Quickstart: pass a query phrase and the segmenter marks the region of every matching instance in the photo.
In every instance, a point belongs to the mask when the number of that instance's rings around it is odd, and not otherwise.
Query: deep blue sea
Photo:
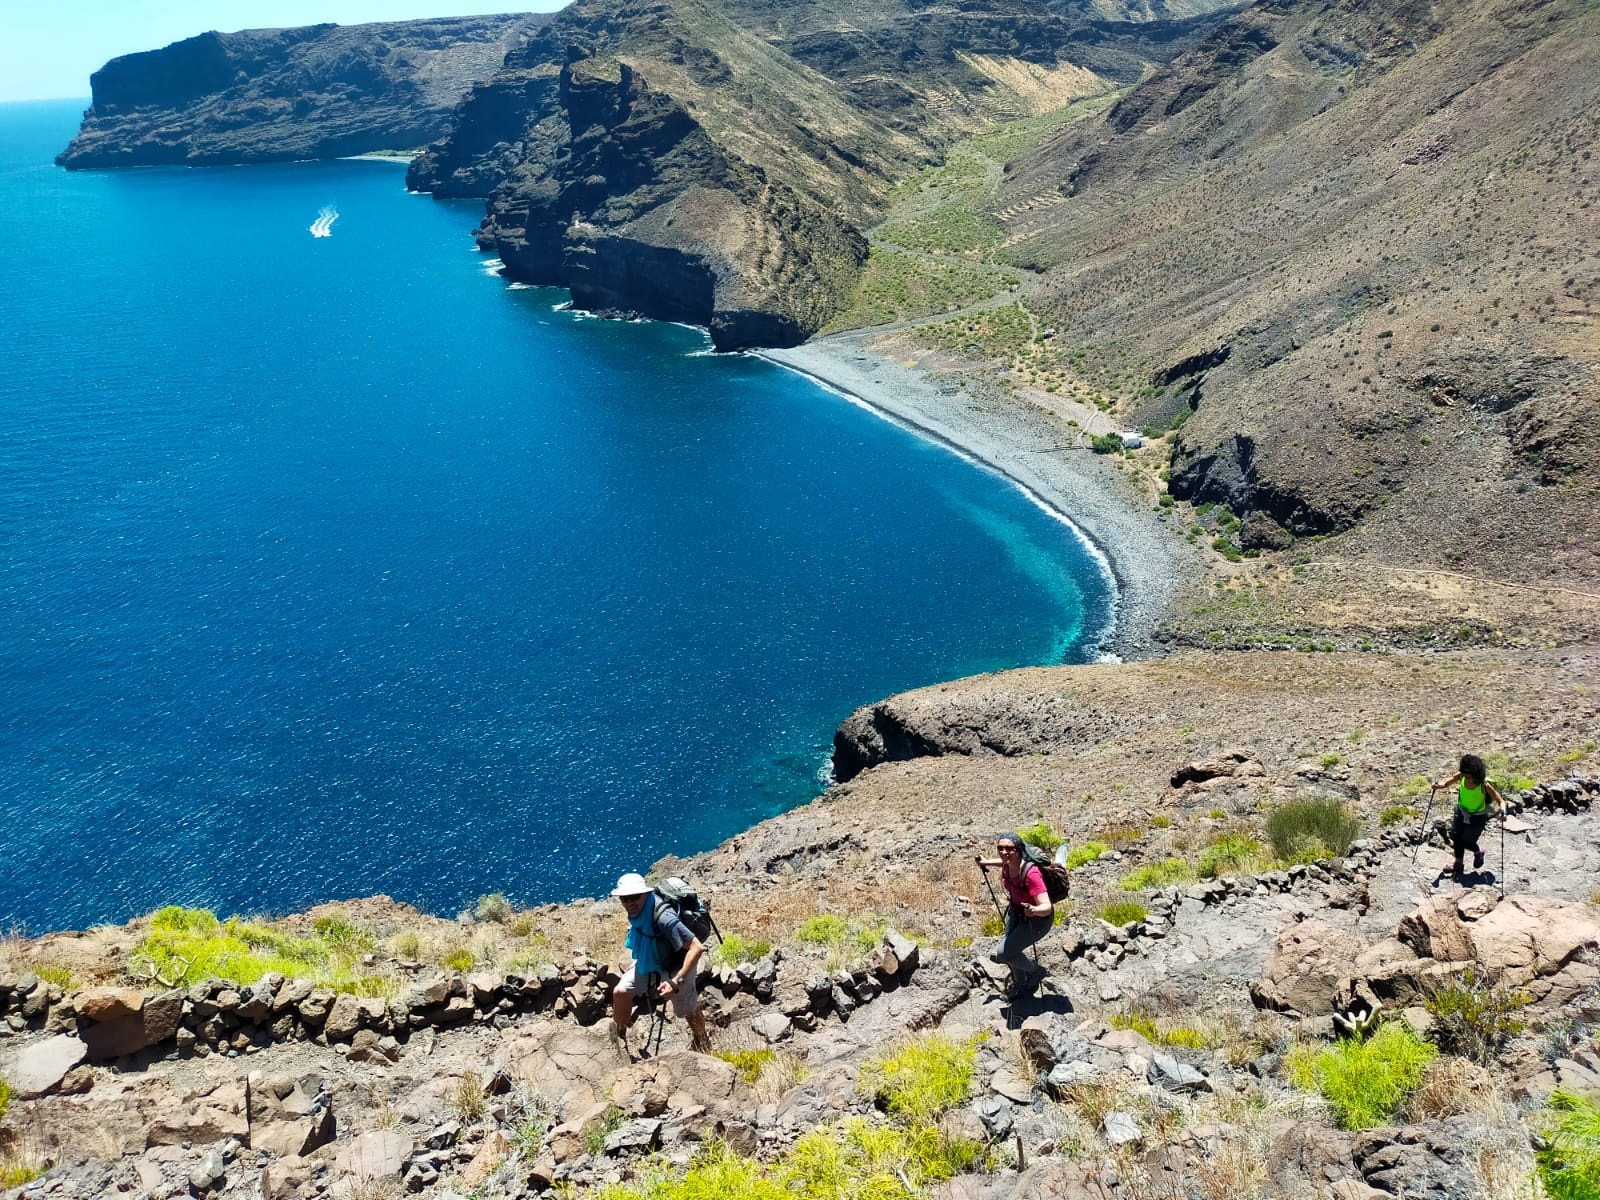
[[[595,893],[668,852],[695,852],[819,792],[836,724],[856,706],[912,686],[1018,664],[1082,660],[1109,620],[1109,593],[1099,566],[1075,533],[999,477],[761,359],[710,354],[701,332],[669,325],[601,321],[561,310],[565,292],[507,286],[470,240],[482,207],[406,194],[400,166],[369,161],[71,174],[54,167],[82,104],[0,105],[0,930],[80,927],[179,902],[259,914],[380,891],[446,914],[493,890],[529,903]],[[322,210],[338,213],[327,238],[309,232]]]

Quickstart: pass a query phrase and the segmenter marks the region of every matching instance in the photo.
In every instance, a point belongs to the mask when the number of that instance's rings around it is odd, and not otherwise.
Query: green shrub
[[[1223,875],[1246,873],[1258,865],[1262,848],[1259,842],[1247,835],[1234,833],[1218,837],[1202,851],[1199,859],[1198,872],[1201,878],[1211,879]]]
[[[766,956],[771,950],[771,945],[767,942],[749,939],[737,934],[732,934],[720,939],[711,952],[711,960],[714,965],[734,967],[746,962],[753,962]]]
[[[1069,850],[1066,862],[1066,866],[1070,869],[1075,869],[1097,860],[1104,855],[1110,852],[1110,846],[1103,842],[1097,841],[1089,841]]]
[[[1284,803],[1269,813],[1266,822],[1266,832],[1276,857],[1287,862],[1314,861],[1319,858],[1344,856],[1359,833],[1359,822],[1339,800],[1331,798],[1308,798]]]
[[[1405,824],[1422,816],[1422,811],[1410,805],[1399,804],[1386,807],[1380,815],[1379,822],[1381,828],[1387,828],[1399,824]]]
[[[1371,1128],[1388,1122],[1420,1083],[1427,1064],[1440,1053],[1436,1047],[1421,1038],[1404,1022],[1392,1021],[1382,1025],[1371,1037],[1342,1039],[1330,1047],[1299,1046],[1290,1051],[1287,1064],[1290,1081],[1299,1088],[1318,1091],[1332,1107],[1340,1127],[1351,1130]]]
[[[1140,867],[1130,872],[1121,879],[1120,885],[1124,890],[1135,891],[1166,887],[1192,881],[1194,876],[1190,866],[1184,859],[1174,857]]]
[[[769,1048],[739,1050],[717,1051],[713,1055],[732,1065],[739,1077],[747,1083],[755,1083],[765,1069],[777,1060],[776,1052]]]
[[[1005,931],[1004,919],[998,914],[990,912],[985,914],[980,924],[980,932],[982,936],[991,937],[1001,936]]]
[[[1511,759],[1505,752],[1494,752],[1483,757],[1488,775],[1488,782],[1503,794],[1528,791],[1537,785],[1538,780],[1530,774],[1537,764],[1530,758]]]
[[[1524,1025],[1517,1014],[1532,1001],[1526,992],[1494,986],[1468,969],[1457,983],[1435,988],[1423,1003],[1435,1020],[1432,1037],[1442,1049],[1486,1066],[1492,1062],[1510,1038],[1522,1032]]]
[[[479,921],[503,924],[508,921],[512,914],[512,907],[505,894],[497,892],[481,896],[476,903],[474,914]]]
[[[1056,849],[1066,840],[1062,837],[1057,836],[1046,822],[1042,821],[1034,825],[1023,828],[1017,831],[1019,835],[1025,842],[1038,848],[1048,855],[1053,855]]]
[[[1090,441],[1090,447],[1095,454],[1107,454],[1120,452],[1123,448],[1122,437],[1116,433],[1107,434],[1093,436]]]
[[[465,947],[456,947],[443,955],[440,960],[441,965],[452,971],[463,973],[471,971],[476,964],[476,957],[472,951]]]
[[[979,1038],[959,1041],[938,1033],[915,1039],[898,1049],[866,1061],[859,1076],[861,1090],[891,1116],[912,1124],[929,1122],[967,1097],[974,1071]]]
[[[1591,1200],[1600,1195],[1600,1106],[1591,1098],[1559,1089],[1550,1097],[1545,1133],[1545,1146],[1536,1153],[1539,1175],[1550,1200]]]
[[[11,1087],[4,1079],[0,1079],[0,1120],[3,1120],[13,1098],[13,1093]]]
[[[1146,906],[1136,901],[1123,900],[1108,903],[1099,910],[1099,917],[1112,925],[1124,926],[1143,921],[1149,915]]]

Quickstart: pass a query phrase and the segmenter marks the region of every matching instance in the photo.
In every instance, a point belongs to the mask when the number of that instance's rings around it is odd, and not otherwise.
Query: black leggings
[[[992,956],[993,961],[1015,968],[1026,965],[1028,961],[1026,951],[1050,932],[1054,923],[1052,914],[1029,918],[1017,904],[1009,904],[1007,910],[1004,936],[999,947]]]
[[[1451,829],[1451,840],[1458,860],[1468,850],[1479,851],[1479,840],[1487,825],[1490,815],[1487,809],[1476,813],[1469,813],[1457,806],[1454,811]]]

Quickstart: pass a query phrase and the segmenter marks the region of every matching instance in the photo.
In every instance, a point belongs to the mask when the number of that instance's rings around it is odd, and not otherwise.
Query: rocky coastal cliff
[[[416,148],[446,132],[453,110],[469,86],[498,70],[508,50],[549,18],[542,15],[504,15],[341,26],[330,24],[297,28],[204,33],[163,48],[114,58],[91,77],[93,100],[78,135],[56,161],[69,169],[158,165],[213,165],[335,157],[372,151]]]

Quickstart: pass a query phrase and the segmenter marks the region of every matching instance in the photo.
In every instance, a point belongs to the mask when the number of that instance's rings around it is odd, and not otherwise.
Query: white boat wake
[[[320,210],[316,219],[309,227],[309,231],[314,238],[326,238],[331,236],[332,226],[339,216],[337,210],[331,206],[325,206]]]

